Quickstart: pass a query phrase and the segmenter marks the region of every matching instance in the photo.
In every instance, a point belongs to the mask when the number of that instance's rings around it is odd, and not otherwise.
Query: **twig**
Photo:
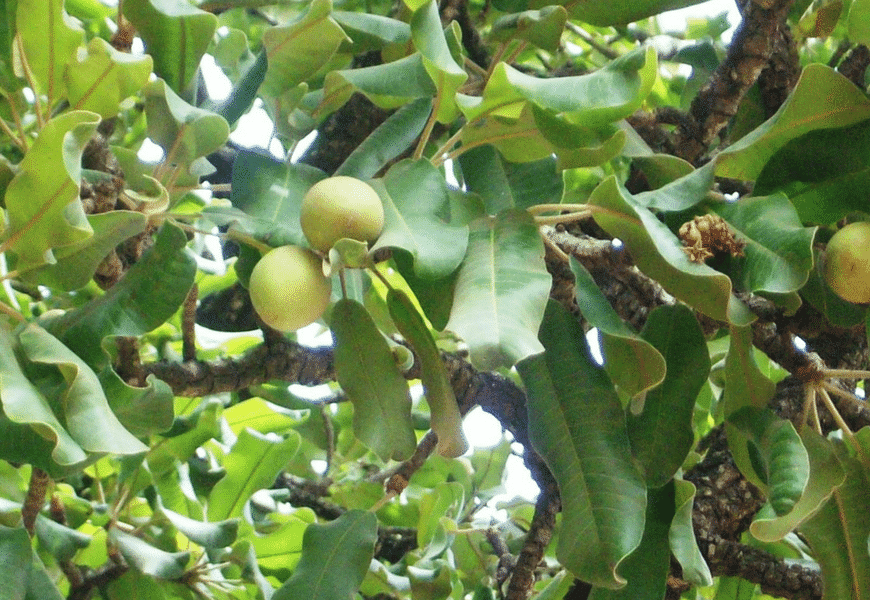
[[[33,537],[35,522],[37,517],[45,503],[45,498],[47,489],[51,480],[47,472],[35,466],[32,469],[27,492],[22,508],[21,514],[24,527],[30,536]]]

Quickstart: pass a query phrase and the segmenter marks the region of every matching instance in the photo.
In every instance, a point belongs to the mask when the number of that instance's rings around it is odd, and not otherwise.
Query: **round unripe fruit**
[[[832,290],[845,300],[854,303],[870,303],[870,222],[857,222],[845,226],[834,235],[828,243],[824,272],[825,280]]]
[[[301,207],[300,222],[303,233],[312,247],[322,252],[328,252],[338,239],[349,238],[364,242],[374,241],[380,234],[384,224],[384,212],[380,198],[371,186],[360,180],[345,176],[337,176],[321,180],[311,187],[305,195]]]
[[[284,332],[294,331],[317,320],[324,312],[329,303],[332,289],[330,279],[323,274],[320,258],[310,250],[288,245],[271,250],[257,262],[251,273],[249,284],[249,291],[253,307],[264,323],[277,330]]]

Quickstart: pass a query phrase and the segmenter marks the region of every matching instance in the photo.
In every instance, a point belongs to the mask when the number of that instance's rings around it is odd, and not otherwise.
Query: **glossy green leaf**
[[[420,134],[432,110],[432,100],[427,98],[421,98],[407,104],[388,117],[383,123],[362,142],[353,151],[333,175],[345,175],[363,179],[374,177],[384,166],[407,150]]]
[[[163,323],[175,312],[185,299],[193,282],[196,270],[195,261],[184,251],[187,241],[185,233],[174,225],[163,225],[155,239],[155,243],[115,286],[101,296],[95,298],[79,309],[69,311],[46,325],[61,339],[90,365],[100,367],[108,363],[108,358],[101,347],[103,338],[114,335],[137,336],[149,332]]]
[[[79,24],[64,9],[64,0],[17,0],[17,32],[23,52],[38,88],[38,92],[47,96],[51,105],[64,95],[63,80],[65,67],[73,60],[76,50],[84,39],[84,32]]]
[[[670,567],[669,532],[675,509],[675,494],[673,481],[666,486],[648,491],[645,527],[640,544],[624,561],[621,566],[628,583],[619,590],[596,587],[590,592],[589,600],[616,600],[620,599],[633,600],[640,598],[663,598]]]
[[[435,330],[440,331],[444,330],[448,322],[452,306],[458,270],[442,278],[434,279],[419,277],[414,273],[412,256],[403,251],[394,249],[393,260],[397,270],[413,293],[421,308],[423,313]]]
[[[630,397],[634,397],[645,392],[658,385],[665,379],[667,366],[664,357],[657,347],[634,332],[618,315],[583,265],[572,257],[570,263],[571,269],[575,276],[575,292],[578,305],[584,317],[592,327],[598,328],[601,338],[601,347],[604,360],[604,367],[614,384]],[[696,320],[690,315],[692,322]],[[706,346],[702,343],[702,350]]]
[[[121,242],[144,231],[147,224],[147,218],[142,212],[114,210],[104,213],[88,215],[87,219],[93,231],[93,235],[79,242],[53,250],[55,261],[22,274],[23,279],[50,287],[70,291],[83,287],[91,280],[97,268],[104,258]]]
[[[227,141],[229,134],[229,126],[224,118],[215,113],[192,106],[180,97],[161,78],[147,84],[142,91],[144,97],[149,137],[168,153],[173,153],[167,159],[175,163],[188,164],[215,151]]]
[[[802,37],[811,37],[824,38],[829,36],[833,31],[839,20],[843,8],[843,4],[842,0],[814,0],[806,9],[804,13],[799,20],[797,28]]]
[[[775,393],[775,384],[761,371],[755,357],[754,348],[752,344],[752,331],[749,326],[739,327],[731,326],[730,331],[729,348],[725,363],[725,373],[726,383],[723,399],[723,415],[726,419],[737,410],[747,406],[763,409]]]
[[[362,582],[374,553],[375,544],[377,540],[377,518],[373,513],[352,509],[331,523],[323,524],[312,524],[305,531],[302,557],[292,577],[272,595],[273,600],[295,600],[301,598],[308,600],[351,600]]]
[[[675,479],[675,513],[671,523],[669,536],[671,552],[682,568],[683,579],[701,587],[708,586],[714,583],[708,566],[698,547],[694,530],[692,515],[696,490],[695,486],[690,482],[680,479]]]
[[[808,454],[801,440],[790,421],[779,418],[769,409],[747,406],[729,415],[728,421],[731,426],[745,436],[750,465],[741,464],[740,457],[742,453],[738,453],[735,446],[741,442],[737,436],[731,435],[733,429],[729,429],[729,446],[735,454],[735,460],[743,473],[747,467],[756,471],[754,481],[760,480],[763,484],[761,488],[777,515],[781,516],[790,512],[803,494],[810,476],[810,466]]]
[[[461,132],[462,147],[471,149],[486,144],[492,144],[506,160],[518,163],[541,160],[552,155],[555,151],[555,146],[542,134],[531,107],[526,103],[520,105],[519,113],[516,118],[496,115],[477,119],[463,126]],[[581,138],[581,142],[588,141]]]
[[[103,119],[117,116],[121,102],[138,91],[147,83],[152,70],[152,58],[147,55],[135,55],[117,51],[102,38],[93,38],[85,51],[80,51],[66,70],[65,78],[69,101],[73,109],[87,110],[98,113]]]
[[[574,124],[571,120],[559,116],[532,104],[531,108],[535,126],[551,146],[551,152],[557,156],[559,170],[571,168],[598,166],[618,156],[624,149],[627,138],[626,130],[613,124],[593,127]],[[522,154],[521,148],[517,147],[514,151],[519,154],[509,159],[518,162],[526,162],[531,158],[519,158]],[[506,157],[505,149],[501,148]]]
[[[299,448],[301,440],[297,432],[291,432],[285,439],[271,434],[265,436],[251,429],[245,429],[240,433],[236,442],[223,460],[223,466],[226,470],[226,474],[211,490],[208,505],[208,521],[218,521],[241,516],[245,504],[256,490],[269,488],[278,474],[292,458]]]
[[[479,219],[471,224],[469,249],[460,269],[456,286],[454,303],[447,329],[459,335],[468,345],[472,363],[481,370],[493,370],[501,366],[510,367],[523,358],[543,351],[537,336],[549,293],[551,278],[544,263],[544,248],[533,219],[526,211],[512,209],[501,212],[498,216]]]
[[[0,525],[0,578],[3,582],[3,596],[12,600],[59,600],[63,598],[49,577],[41,561],[32,548],[29,536],[24,528],[11,528]]]
[[[267,67],[267,59],[265,50],[261,50],[253,60],[248,65],[235,83],[226,100],[213,110],[226,119],[231,126],[236,124],[240,117],[248,111],[255,101],[260,87],[265,78]],[[244,45],[247,52],[247,42]]]
[[[366,51],[379,50],[389,44],[400,44],[408,42],[411,38],[411,30],[409,24],[399,20],[375,14],[359,12],[338,11],[334,10],[331,14],[333,19],[339,24],[352,41],[352,50],[355,55]]]
[[[852,1],[849,6],[849,11],[845,20],[847,27],[847,34],[848,38],[856,43],[860,43],[865,45],[870,44],[870,7],[867,2],[861,1]]]
[[[419,357],[421,364],[421,379],[429,406],[431,415],[431,427],[438,437],[438,450],[441,455],[453,458],[460,456],[467,450],[468,446],[462,431],[461,416],[454,392],[448,380],[444,364],[431,333],[425,322],[405,293],[394,288],[387,292],[387,305],[390,315],[399,331]]]
[[[611,382],[603,370],[593,364],[587,353],[584,332],[575,318],[558,304],[550,302],[540,331],[545,353],[525,359],[516,365],[528,394],[529,428],[532,444],[546,462],[559,484],[563,505],[563,517],[556,554],[560,562],[577,577],[596,586],[616,589],[625,584],[627,573],[620,568],[624,559],[640,544],[644,529],[646,505],[646,486],[632,459],[623,409]]]
[[[490,36],[493,41],[506,42],[513,39],[526,41],[535,46],[554,53],[558,48],[568,15],[566,10],[560,6],[547,6],[539,10],[523,11],[502,16],[493,23]]]
[[[574,584],[574,578],[566,571],[562,571],[551,580],[543,590],[537,595],[532,598],[535,600],[563,600],[565,596]]]
[[[196,452],[197,448],[207,441],[220,435],[220,426],[219,419],[222,407],[218,401],[205,402],[200,410],[186,418],[186,429],[163,441],[149,452],[147,459],[148,466],[153,475],[157,478],[175,467],[176,462],[187,462]],[[168,435],[175,432],[167,432]]]
[[[590,205],[602,208],[593,212],[596,222],[610,234],[624,242],[641,271],[658,281],[667,291],[703,313],[714,318],[743,324],[751,322],[754,317],[731,295],[731,282],[728,277],[704,264],[690,262],[678,238],[651,211],[635,202],[632,197],[617,181],[615,177],[608,177],[595,189],[589,199]]]
[[[78,243],[91,236],[92,232],[78,198],[81,175],[81,153],[100,120],[94,112],[71,111],[52,119],[46,124],[20,164],[18,173],[10,183],[4,196],[9,218],[9,234],[6,242],[18,256],[18,268],[23,270],[55,261],[50,249]]]
[[[831,497],[813,517],[800,526],[798,530],[807,540],[812,550],[812,554],[821,567],[825,598],[842,598],[863,599],[870,588],[870,555],[867,548],[867,541],[870,534],[870,514],[867,510],[867,491],[870,487],[870,473],[865,458],[862,462],[841,440],[832,439],[831,442],[846,474],[844,483],[834,491]],[[865,457],[870,453],[870,429],[865,427],[855,436]]]
[[[572,17],[593,25],[602,26],[626,24],[635,21],[666,11],[697,4],[702,0],[641,0],[629,3],[613,2],[606,0],[589,0],[578,4],[564,0],[559,0],[555,3],[566,5]],[[493,4],[501,10],[505,10],[509,6],[514,10],[527,6],[534,8],[551,3],[551,0],[496,0]]]
[[[239,519],[233,519],[216,522],[204,522],[193,519],[165,508],[161,512],[172,524],[179,531],[186,537],[193,542],[207,548],[221,548],[231,545],[237,538],[239,526]]]
[[[743,257],[730,257],[728,271],[734,284],[742,290],[753,292],[760,291],[781,294],[797,291],[805,284],[813,267],[813,241],[816,228],[803,226],[793,206],[783,194],[773,196],[744,198],[738,202],[712,204],[711,209],[724,219],[740,240],[746,243]]]
[[[678,157],[666,154],[652,154],[648,155],[632,156],[632,160],[643,172],[652,189],[657,189],[691,174],[695,173],[699,176],[692,164]]]
[[[429,559],[439,556],[452,544],[452,535],[448,534],[445,524],[445,520],[455,519],[463,509],[465,498],[464,490],[460,482],[439,482],[434,488],[420,500],[420,517],[417,524],[417,543],[420,548],[426,548],[424,559]]]
[[[291,413],[273,405],[269,402],[259,397],[254,397],[235,404],[225,410],[223,414],[227,424],[236,436],[247,427],[262,433],[282,433],[299,424],[304,420],[297,418]]]
[[[651,312],[640,336],[663,356],[667,365],[667,372],[661,385],[646,393],[641,414],[628,414],[628,430],[634,456],[639,461],[649,487],[660,487],[673,477],[685,460],[694,443],[693,418],[696,399],[709,374],[710,362],[703,333],[693,312],[683,305],[659,307]],[[629,363],[625,363],[623,369],[631,369]]]
[[[182,577],[190,561],[191,552],[168,552],[158,549],[142,539],[113,527],[109,531],[108,538],[117,548],[128,564],[142,573],[166,580],[176,580]]]
[[[766,162],[789,141],[813,130],[849,126],[870,118],[870,99],[850,81],[831,68],[818,63],[813,63],[804,68],[796,87],[774,116],[716,156],[716,176],[731,177],[743,180],[755,180],[761,172]],[[829,98],[837,98],[836,103],[830,103]]]
[[[392,166],[382,181],[375,180],[372,185],[381,197],[384,206],[385,226],[371,252],[375,253],[382,248],[399,248],[408,252],[414,260],[414,271],[419,277],[437,279],[449,275],[456,269],[465,255],[468,239],[468,227],[446,223],[440,216],[448,205],[448,193],[443,175],[427,160],[404,160]]]
[[[443,123],[449,123],[458,116],[458,110],[454,98],[456,93],[468,77],[468,75],[452,54],[442,26],[437,1],[430,0],[425,5],[414,11],[410,22],[413,45],[420,52],[424,67],[435,86],[438,99],[435,107],[437,119]]]
[[[335,341],[334,350],[336,377],[343,390],[354,406],[354,434],[383,460],[404,460],[410,457],[416,446],[416,439],[411,418],[411,404],[408,383],[400,372],[389,346],[365,308],[354,300],[342,299],[335,304],[331,314],[331,327]]]
[[[217,16],[201,10],[183,0],[125,0],[123,9],[125,17],[131,21],[144,41],[148,53],[154,58],[154,72],[166,82],[175,93],[188,98],[191,89],[195,84],[196,76],[200,61],[212,39],[218,24]]]
[[[780,540],[813,515],[831,496],[835,489],[843,483],[845,474],[831,442],[808,427],[799,434],[808,455],[810,472],[807,486],[800,498],[789,513],[777,517],[775,513],[757,516],[750,528],[751,533],[760,541],[773,542]]]
[[[290,244],[304,246],[308,245],[299,225],[300,209],[304,195],[312,185],[326,176],[321,170],[300,163],[288,164],[277,160],[272,156],[256,151],[244,150],[239,152],[233,165],[232,207],[213,205],[203,210],[203,214],[219,225],[230,225],[274,247]]]
[[[274,529],[263,535],[252,535],[251,543],[256,554],[257,562],[266,573],[273,574],[285,574],[296,567],[302,555],[304,534],[309,525],[316,522],[316,517],[310,508],[299,508],[289,515],[274,517],[280,524]]]
[[[271,27],[264,32],[262,39],[267,56],[268,66],[261,90],[268,98],[275,99],[309,79],[326,65],[343,43],[351,41],[336,21],[331,16],[332,0],[313,0],[309,5],[307,12],[299,19],[287,25]]]
[[[40,548],[45,550],[58,561],[67,561],[72,560],[76,553],[90,544],[92,540],[90,536],[56,522],[41,514],[37,516],[34,528],[36,536],[39,540]]]
[[[702,201],[713,186],[714,176],[713,164],[709,163],[702,167],[694,170],[663,185],[654,190],[633,195],[634,202],[652,209],[667,211],[681,211],[689,209]],[[682,165],[671,165],[670,169],[679,169]]]

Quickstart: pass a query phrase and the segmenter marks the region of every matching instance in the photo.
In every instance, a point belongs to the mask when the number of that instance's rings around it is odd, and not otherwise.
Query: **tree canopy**
[[[656,16],[693,0],[203,0],[121,0],[3,0],[0,15],[0,279],[0,597],[12,599],[456,600],[870,598],[870,414],[866,402],[870,203],[870,0],[737,0],[741,22],[727,43],[725,14],[690,20],[683,31],[662,31]],[[494,447],[468,446],[462,416],[478,408],[495,417],[503,430]],[[247,112],[262,107],[273,124],[272,152],[235,142]],[[520,458],[541,490],[536,499],[500,499],[509,462]],[[205,64],[221,71],[231,90],[225,98],[208,95]]]

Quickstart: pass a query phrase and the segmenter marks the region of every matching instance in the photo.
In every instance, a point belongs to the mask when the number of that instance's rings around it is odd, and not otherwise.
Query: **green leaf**
[[[682,567],[683,579],[701,587],[712,585],[713,581],[709,568],[697,545],[692,518],[696,488],[692,483],[681,479],[675,479],[675,513],[671,523],[669,536],[671,552]]]
[[[434,558],[442,554],[452,544],[452,537],[445,526],[445,522],[456,518],[462,510],[465,500],[465,495],[463,487],[459,482],[451,481],[439,483],[421,499],[419,508],[420,514],[417,526],[417,545],[424,550],[424,560]]]
[[[411,40],[411,30],[409,24],[399,20],[386,17],[380,15],[361,12],[334,11],[332,13],[332,17],[352,40],[352,53],[357,55],[367,51],[382,49],[385,45],[396,44],[403,44]]]
[[[392,166],[382,181],[376,180],[371,182],[383,201],[385,216],[385,225],[377,242],[371,250],[372,254],[383,248],[399,248],[405,250],[414,258],[414,273],[421,277],[436,279],[444,277],[453,272],[464,258],[468,241],[468,229],[464,226],[445,223],[439,216],[448,205],[447,187],[443,176],[427,159],[416,160],[404,160]]]
[[[604,26],[625,24],[667,11],[697,4],[702,0],[637,0],[629,3],[613,2],[606,0],[588,0],[578,4],[564,0],[558,0],[557,4],[568,5],[571,17],[596,26]],[[500,10],[511,11],[521,10],[530,6],[534,8],[547,4],[552,0],[496,0],[492,3]]]
[[[713,211],[724,219],[740,240],[746,242],[743,257],[730,257],[728,272],[736,286],[744,291],[783,294],[799,290],[807,281],[813,266],[813,241],[816,228],[803,226],[793,206],[783,194],[767,197],[751,197],[732,203],[721,203],[710,205]]]
[[[13,600],[23,600],[26,596],[33,563],[34,554],[31,546],[30,537],[23,527],[14,529],[0,525],[0,576],[4,583],[4,595]]]
[[[526,211],[512,209],[501,212],[498,216],[479,219],[472,223],[468,251],[460,269],[456,286],[454,303],[447,329],[456,333],[468,344],[472,363],[480,370],[493,370],[501,366],[510,367],[523,358],[543,351],[537,335],[549,294],[551,279],[544,263],[544,248],[534,221]]]
[[[636,334],[618,315],[583,265],[572,257],[570,263],[571,269],[575,276],[576,285],[575,289],[577,303],[589,324],[599,330],[605,369],[615,385],[632,398],[660,384],[665,379],[666,367],[665,358],[655,346]],[[697,320],[690,315],[691,322]],[[702,341],[701,349],[706,348]]]
[[[606,231],[624,242],[641,271],[658,281],[667,291],[696,309],[711,317],[743,324],[751,322],[754,317],[731,295],[731,282],[728,277],[704,264],[695,263],[689,260],[678,238],[651,211],[635,202],[632,196],[611,176],[597,186],[588,200],[591,205],[603,209],[594,211],[595,220]]]
[[[184,301],[193,282],[196,271],[195,261],[184,251],[187,241],[185,233],[173,225],[162,226],[155,239],[155,243],[115,286],[78,309],[69,311],[45,325],[89,364],[100,368],[109,362],[101,346],[103,339],[108,336],[139,336],[154,329],[166,321]]]
[[[195,520],[165,508],[161,512],[172,524],[179,531],[186,537],[193,542],[207,548],[222,548],[233,544],[237,537],[239,525],[239,519],[233,519],[216,522],[204,522]]]
[[[29,68],[38,87],[36,91],[47,96],[50,106],[64,95],[63,82],[65,67],[73,60],[76,50],[84,41],[84,32],[79,25],[64,9],[64,0],[17,0],[17,32]]]
[[[527,358],[516,365],[528,393],[529,430],[532,443],[549,467],[559,484],[563,505],[563,517],[556,554],[559,561],[577,577],[594,585],[615,590],[627,581],[618,571],[624,559],[640,544],[644,529],[646,505],[646,487],[631,455],[623,408],[606,373],[594,365],[587,354],[584,332],[577,320],[558,304],[550,301],[541,330],[541,339],[546,350],[544,354]]]
[[[364,307],[353,300],[341,299],[335,305],[331,314],[331,327],[335,340],[334,357],[337,380],[354,406],[353,426],[355,435],[383,460],[405,460],[412,455],[416,446],[416,439],[411,418],[411,404],[408,383],[399,371],[389,346]]]
[[[763,374],[756,361],[752,339],[752,331],[750,326],[739,327],[731,326],[730,331],[729,348],[725,363],[725,372],[726,384],[722,401],[723,405],[723,416],[726,420],[735,412],[741,408],[748,406],[763,409],[774,395],[776,387],[773,381]]]
[[[219,106],[214,108],[215,112],[227,120],[230,125],[235,125],[241,116],[246,113],[256,99],[260,87],[265,78],[267,66],[266,50],[261,50],[256,57],[247,67],[244,72],[235,83],[227,99]],[[246,40],[243,47],[248,51]]]
[[[704,199],[708,191],[712,188],[714,180],[714,174],[712,162],[668,182],[652,191],[644,192],[633,196],[634,201],[647,208],[668,211],[682,211],[693,207]],[[684,163],[679,163],[675,165],[670,165],[670,169],[680,169]]]
[[[770,515],[758,515],[750,527],[751,533],[758,539],[765,542],[774,542],[780,540],[815,514],[818,509],[830,498],[835,489],[844,482],[845,474],[831,442],[806,426],[800,436],[808,455],[810,472],[807,486],[800,498],[789,513],[777,517],[774,513]]]
[[[870,487],[870,470],[864,462],[847,448],[843,441],[832,438],[831,442],[845,472],[845,482],[833,492],[832,496],[812,518],[799,527],[799,531],[807,540],[812,550],[812,554],[821,567],[825,596],[831,598],[862,598],[870,587],[870,556],[867,549],[867,541],[870,534],[870,513],[866,509],[867,491]],[[863,456],[867,456],[870,451],[870,428],[865,427],[855,435]]]
[[[118,549],[128,564],[138,571],[151,576],[166,580],[176,580],[181,578],[186,569],[191,557],[191,552],[166,552],[157,548],[137,537],[113,527],[109,529],[108,538]]]
[[[760,480],[764,485],[760,486],[778,517],[789,513],[804,493],[810,474],[810,466],[808,454],[791,422],[777,417],[770,409],[747,406],[729,415],[729,446],[734,453],[735,461],[745,474],[747,468],[754,469],[756,477],[750,479],[754,483]],[[747,445],[746,451],[737,452],[736,445],[742,443]],[[750,464],[742,464],[740,458],[748,453]],[[742,434],[739,438],[731,433],[736,431]]]
[[[147,50],[154,60],[154,72],[168,84],[176,94],[189,98],[191,89],[195,84],[200,61],[212,39],[219,21],[215,15],[201,10],[183,0],[124,0],[124,16],[131,21],[144,41]]]
[[[41,548],[45,550],[58,561],[71,561],[76,553],[90,544],[92,540],[91,536],[87,535],[56,522],[40,514],[36,520],[34,529]]]
[[[457,402],[438,349],[428,327],[409,298],[400,290],[393,288],[388,291],[386,300],[389,313],[399,331],[419,357],[421,364],[420,378],[424,388],[431,415],[431,429],[438,437],[438,452],[443,456],[454,458],[463,455],[468,447],[462,431],[461,416]]]
[[[812,130],[849,126],[870,118],[870,101],[862,91],[846,78],[834,70],[822,64],[814,63],[805,67],[795,88],[774,116],[716,156],[716,175],[744,180],[755,180],[771,157],[788,142]],[[828,98],[837,98],[836,104],[829,103]]]
[[[443,123],[448,123],[456,119],[459,112],[454,99],[458,90],[469,76],[461,65],[457,63],[452,54],[442,26],[437,1],[429,0],[426,4],[414,11],[410,23],[412,38],[415,47],[421,54],[424,67],[435,86],[438,99],[436,106],[436,118]]]
[[[227,141],[229,134],[229,126],[225,119],[218,114],[192,106],[182,99],[161,78],[147,84],[142,91],[145,101],[145,109],[148,127],[148,136],[168,153],[167,160],[174,163],[188,164],[215,151]]]
[[[849,6],[849,11],[845,21],[847,25],[847,36],[851,41],[866,45],[870,44],[870,5],[866,2],[860,0],[851,2]]]
[[[46,124],[20,164],[18,173],[10,183],[4,196],[9,218],[9,235],[5,242],[18,256],[17,268],[23,270],[55,261],[50,249],[78,243],[91,236],[92,232],[78,198],[81,175],[81,153],[100,120],[98,114],[82,111],[71,111],[52,119]]]
[[[94,234],[77,243],[55,249],[53,253],[57,262],[46,264],[22,274],[24,280],[67,291],[76,290],[86,285],[92,278],[97,268],[104,258],[121,242],[144,231],[148,220],[146,216],[140,212],[134,211],[115,210],[104,213],[88,215],[87,219]]]
[[[152,70],[152,58],[147,55],[134,55],[117,51],[107,42],[100,38],[93,38],[84,53],[81,50],[66,70],[65,77],[70,105],[75,110],[87,110],[98,113],[103,119],[117,116],[121,102],[138,91],[147,83]]]
[[[299,508],[291,514],[272,517],[280,523],[277,527],[263,535],[252,535],[251,544],[256,553],[257,562],[267,573],[285,577],[290,570],[295,569],[300,559],[303,548],[303,537],[306,530],[311,524],[316,522],[316,517],[310,508]]]
[[[236,442],[223,460],[226,475],[213,487],[209,497],[208,508],[208,517],[210,521],[223,520],[241,516],[245,504],[254,492],[271,486],[277,476],[298,450],[301,443],[301,437],[295,432],[282,439],[271,434],[263,435],[251,429],[245,429],[240,434]]]
[[[428,98],[420,98],[405,105],[391,115],[361,143],[355,148],[334,174],[350,176],[360,179],[367,179],[376,175],[384,166],[407,150],[415,141],[422,131],[432,110],[432,101]]]
[[[670,480],[683,464],[694,443],[693,420],[695,402],[710,372],[710,362],[703,333],[693,312],[683,305],[659,307],[650,314],[641,336],[664,356],[667,366],[667,372],[661,385],[647,392],[641,414],[628,414],[628,430],[634,455],[640,464],[649,487],[660,487]],[[631,369],[627,363],[624,368]]]
[[[300,163],[290,164],[276,160],[271,156],[257,151],[241,150],[233,163],[231,207],[212,205],[203,210],[204,215],[219,225],[229,225],[260,240],[273,247],[288,245],[308,246],[299,223],[302,199],[309,188],[326,176],[321,170]]]
[[[302,557],[293,575],[273,596],[273,600],[292,600],[304,598],[308,600],[351,600],[362,582],[374,553],[374,549],[377,538],[377,518],[372,512],[351,510],[329,524],[312,524],[305,531]]]
[[[492,25],[490,36],[493,41],[506,42],[513,39],[526,41],[549,52],[555,52],[558,48],[568,15],[566,10],[560,6],[548,6],[538,10],[525,11],[506,15],[496,20]]]

